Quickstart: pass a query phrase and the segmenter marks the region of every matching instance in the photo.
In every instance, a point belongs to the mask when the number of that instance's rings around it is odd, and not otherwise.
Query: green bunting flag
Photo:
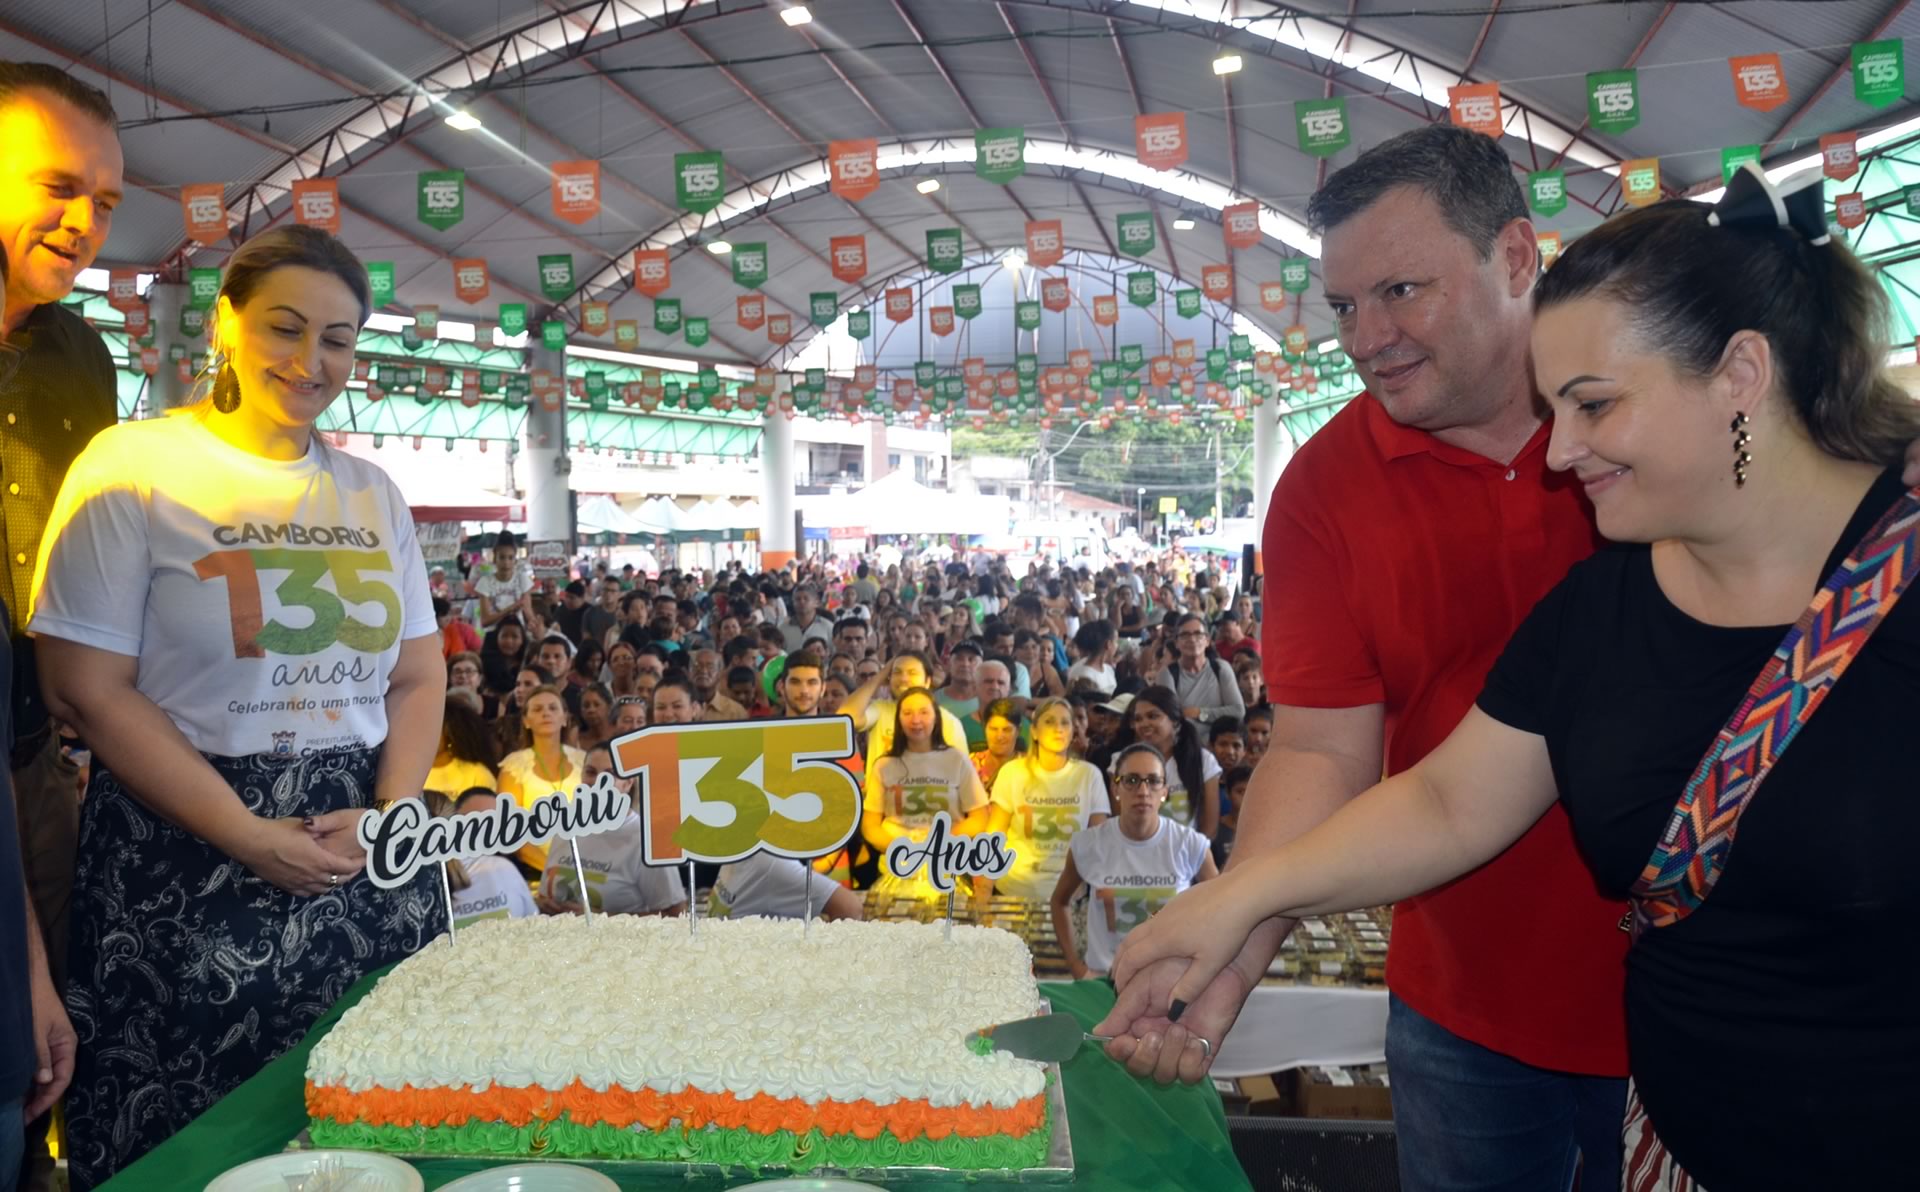
[[[417,213],[419,221],[444,232],[462,220],[464,212],[464,171],[458,170],[420,172],[417,177]]]
[[[1251,359],[1253,352],[1250,336],[1246,334],[1237,333],[1230,335],[1229,352],[1231,358],[1238,361]]]
[[[1127,274],[1127,296],[1132,304],[1143,307],[1150,306],[1157,300],[1157,275],[1151,271],[1138,271]]]
[[[1857,100],[1871,107],[1884,108],[1904,97],[1904,60],[1903,41],[1896,39],[1857,43],[1850,48],[1854,93]]]
[[[769,275],[769,261],[765,242],[735,244],[731,257],[733,280],[739,285],[749,289],[758,289],[766,283]]]
[[[1154,215],[1150,212],[1121,213],[1116,216],[1117,246],[1122,254],[1137,257],[1144,256],[1156,247]]]
[[[1206,375],[1210,381],[1219,381],[1223,379],[1227,371],[1228,359],[1227,349],[1217,348],[1208,349],[1205,357]]]
[[[654,329],[659,333],[669,335],[679,332],[682,320],[681,305],[678,299],[663,299],[655,299],[653,306]]]
[[[961,232],[956,228],[930,229],[926,232],[927,258],[927,267],[934,272],[951,273],[958,271],[963,263]]]
[[[937,365],[932,361],[923,360],[916,362],[914,369],[915,383],[919,388],[926,389],[934,386],[938,378]]]
[[[1561,169],[1552,169],[1528,173],[1528,194],[1530,207],[1537,215],[1550,216],[1558,213],[1566,208],[1565,171]]]
[[[683,333],[685,340],[689,345],[697,347],[705,345],[709,340],[710,336],[708,319],[704,317],[688,317],[683,320]]]
[[[1349,146],[1351,138],[1344,98],[1297,101],[1294,105],[1300,150],[1309,155],[1323,157],[1330,156]]]
[[[1305,257],[1284,259],[1281,269],[1281,281],[1285,292],[1294,294],[1303,293],[1310,287],[1311,281],[1310,263]],[[1188,311],[1182,308],[1181,315],[1190,315]],[[1192,313],[1197,313],[1197,305]]]
[[[538,264],[541,294],[549,300],[560,301],[569,297],[574,288],[574,272],[572,254],[544,254],[538,257]]]
[[[971,320],[981,312],[982,307],[981,290],[979,285],[955,285],[952,290],[954,314],[957,318]]]
[[[872,315],[870,309],[863,309],[859,311],[850,312],[847,317],[847,331],[849,336],[857,341],[862,341],[870,337],[872,330]]]
[[[1024,173],[1024,130],[1020,128],[990,128],[976,130],[975,140],[976,154],[975,170],[978,177],[995,184],[1005,185]]]
[[[1119,348],[1118,359],[1120,366],[1130,373],[1138,371],[1144,365],[1144,349],[1140,344],[1123,345]]]
[[[674,159],[675,181],[677,203],[682,209],[703,214],[716,208],[724,197],[724,154],[719,151],[677,153]]]
[[[179,323],[179,333],[182,337],[192,339],[198,338],[204,333],[206,311],[196,306],[186,306],[182,308]]]
[[[503,336],[510,337],[523,334],[527,331],[528,309],[524,303],[500,304],[498,311],[498,325]]]
[[[1196,289],[1183,289],[1175,292],[1176,314],[1183,318],[1191,318],[1200,314],[1202,307],[1202,293]]]
[[[1639,124],[1640,115],[1636,69],[1587,73],[1589,125],[1596,131],[1609,134],[1625,133]]]
[[[566,328],[563,322],[556,320],[543,321],[541,328],[541,335],[542,345],[546,350],[557,351],[563,350],[566,346]]]
[[[1018,331],[1037,331],[1041,325],[1041,304],[1037,301],[1020,301],[1015,304],[1015,324]]]
[[[217,298],[221,281],[220,270],[216,268],[190,268],[189,273],[189,294],[191,303],[203,311],[212,307]],[[389,265],[387,276],[390,301],[392,274]],[[369,275],[373,271],[369,264]]]
[[[394,266],[392,262],[384,261],[369,261],[364,263],[369,279],[371,304],[374,310],[378,310],[394,302],[396,287]]]
[[[1761,162],[1761,147],[1757,145],[1744,145],[1724,148],[1721,155],[1721,169],[1723,185],[1728,184],[1744,163],[1751,161],[1757,164]]]
[[[834,291],[811,292],[809,303],[809,320],[813,325],[824,327],[831,325],[838,318],[837,295]]]

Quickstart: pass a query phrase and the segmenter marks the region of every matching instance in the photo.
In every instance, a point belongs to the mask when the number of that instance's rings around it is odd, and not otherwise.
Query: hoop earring
[[[1746,468],[1752,461],[1752,456],[1746,449],[1751,440],[1751,435],[1745,429],[1749,418],[1745,412],[1737,412],[1731,421],[1729,428],[1734,437],[1734,447],[1735,457],[1733,468],[1737,487],[1743,487],[1747,481]]]
[[[211,391],[212,404],[216,410],[223,414],[231,414],[241,405],[241,394],[233,368],[223,355],[216,366],[215,378]]]

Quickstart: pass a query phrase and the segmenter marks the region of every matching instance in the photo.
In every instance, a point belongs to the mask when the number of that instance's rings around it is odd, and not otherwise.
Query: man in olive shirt
[[[80,271],[92,264],[108,236],[113,209],[121,199],[123,165],[111,104],[105,95],[47,64],[0,62],[0,242],[9,262],[0,337],[8,345],[0,355],[0,557],[6,568],[4,595],[12,644],[12,779],[28,888],[43,936],[53,984],[64,987],[68,910],[78,826],[77,769],[63,758],[40,693],[31,642],[25,636],[34,566],[55,498],[71,463],[97,432],[114,424],[117,417],[115,367],[103,342],[78,315],[62,307]],[[29,1126],[26,1186],[40,1185],[52,1173],[43,1142],[44,1125]],[[0,1171],[0,1185],[13,1178]]]

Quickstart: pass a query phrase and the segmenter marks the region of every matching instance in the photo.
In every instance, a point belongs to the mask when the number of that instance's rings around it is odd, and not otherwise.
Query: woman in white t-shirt
[[[1167,761],[1167,796],[1164,814],[1169,818],[1188,825],[1210,839],[1217,833],[1220,814],[1219,782],[1222,771],[1218,761],[1202,746],[1196,726],[1182,717],[1171,689],[1157,685],[1142,689],[1131,702],[1114,741],[1107,772],[1114,773],[1113,765],[1127,745],[1139,742],[1153,746]]]
[[[1009,849],[1014,853],[1013,868],[999,880],[977,879],[975,897],[984,900],[996,892],[1037,901],[1051,895],[1063,868],[1070,843],[1079,831],[1101,824],[1110,814],[1109,798],[1100,774],[1093,766],[1070,755],[1074,731],[1072,710],[1067,700],[1054,697],[1036,704],[1029,747],[1025,755],[1002,766],[995,779],[986,830],[1007,833]]]
[[[447,924],[437,873],[390,891],[362,879],[356,822],[374,802],[418,797],[435,754],[447,678],[424,565],[405,498],[379,467],[336,450],[314,428],[351,377],[358,334],[371,309],[367,273],[344,245],[319,230],[293,224],[255,236],[230,256],[214,313],[207,385],[199,401],[167,416],[123,423],[98,434],[69,469],[40,543],[31,622],[52,715],[77,729],[94,751],[75,870],[68,1006],[79,1040],[66,1109],[74,1186],[99,1183],[180,1128],[288,1047],[361,975],[415,952]]]
[[[809,903],[813,914],[822,920],[863,919],[862,897],[825,874],[817,872],[806,862],[759,851],[742,860],[723,866],[710,892],[708,916],[715,918],[759,916],[778,918],[804,918]]]
[[[925,839],[938,813],[945,811],[956,830],[965,817],[987,801],[980,780],[963,745],[946,741],[939,710],[928,688],[918,686],[902,694],[895,706],[889,749],[867,765],[862,831],[870,844],[883,855],[890,842],[903,836],[918,842]],[[874,888],[898,897],[938,897],[924,870],[905,882],[883,872],[883,876]]]
[[[1167,795],[1168,770],[1161,754],[1153,746],[1138,742],[1117,753],[1113,779],[1118,816],[1073,837],[1066,862],[1050,899],[1052,919],[1072,976],[1078,981],[1107,974],[1115,952],[1127,932],[1159,910],[1180,891],[1218,875],[1206,836],[1160,814]],[[1091,889],[1084,957],[1075,938],[1069,905],[1083,884]]]
[[[526,697],[522,719],[522,748],[505,756],[499,767],[499,792],[514,797],[522,808],[530,808],[534,800],[559,791],[570,798],[583,779],[585,752],[563,743],[570,717],[561,693],[553,686],[539,686]],[[544,868],[549,850],[547,845],[526,844],[515,856],[536,871]]]
[[[678,916],[688,908],[687,895],[676,866],[652,867],[644,863],[644,836],[637,802],[622,825],[609,831],[581,836],[577,841],[579,864],[575,866],[575,840],[564,836],[554,840],[542,878],[538,905],[544,914],[580,913],[589,906],[593,913]],[[593,786],[604,774],[615,788],[633,797],[635,779],[615,774],[609,742],[602,741],[586,751],[581,780],[583,785]]]

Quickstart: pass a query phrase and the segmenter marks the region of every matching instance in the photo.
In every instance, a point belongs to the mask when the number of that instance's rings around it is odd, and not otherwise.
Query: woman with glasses
[[[1160,814],[1168,793],[1165,758],[1154,746],[1136,742],[1116,757],[1112,786],[1118,815],[1073,836],[1050,902],[1053,923],[1074,980],[1105,976],[1122,939],[1189,886],[1218,876],[1207,837]],[[1084,959],[1075,935],[1069,906],[1083,885],[1091,889]]]
[[[608,651],[605,681],[611,694],[617,699],[638,694],[636,686],[636,663],[638,655],[637,648],[630,642],[617,639]]]

